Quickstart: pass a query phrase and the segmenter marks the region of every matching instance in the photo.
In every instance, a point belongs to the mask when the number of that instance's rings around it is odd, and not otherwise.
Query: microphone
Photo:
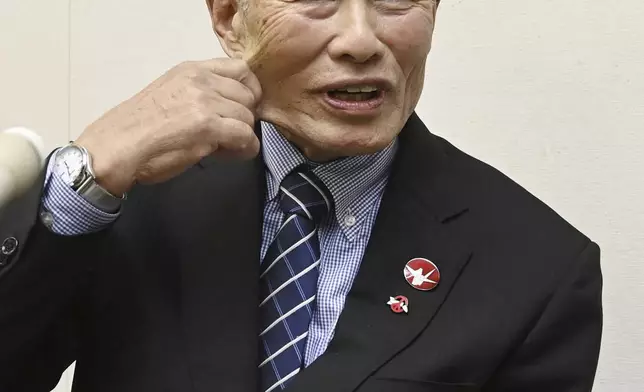
[[[21,127],[16,127],[0,132],[0,209],[14,199],[19,197],[29,189],[38,177],[46,159],[44,143],[42,137],[27,128]]]

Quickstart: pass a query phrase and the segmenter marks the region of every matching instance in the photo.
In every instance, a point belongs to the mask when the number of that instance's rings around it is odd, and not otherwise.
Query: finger
[[[267,51],[257,46],[250,48],[244,53],[243,58],[252,72],[256,72],[260,67],[266,56]]]
[[[239,81],[249,88],[253,93],[258,103],[261,100],[262,94],[262,89],[259,80],[253,71],[250,71],[250,68],[248,68],[248,65],[245,65],[245,68],[249,69],[248,73],[243,76]],[[238,60],[241,61],[243,60]]]
[[[243,150],[236,151],[237,155],[240,159],[251,159],[257,157],[261,150],[259,138],[256,135],[251,141],[251,143],[247,145]]]
[[[247,106],[235,101],[224,97],[220,95],[220,96],[214,98],[211,104],[211,109],[205,109],[207,112],[216,113],[221,117],[237,120],[249,125],[253,129],[255,125],[255,115]]]
[[[222,117],[213,121],[211,129],[212,145],[217,146],[217,150],[236,151],[245,156],[255,156],[259,151],[259,140],[256,135],[253,127],[246,123],[235,119]]]
[[[242,160],[255,158],[258,154],[260,150],[259,141],[257,141],[257,145],[250,146],[244,149],[240,150],[229,150],[222,148],[216,151],[213,155],[217,156],[217,158],[228,159],[242,159]]]
[[[239,81],[247,87],[253,93],[256,102],[261,99],[262,91],[260,83],[255,74],[251,70],[246,62],[240,59],[230,59],[219,59],[209,60],[201,64],[216,74],[225,77]]]
[[[236,80],[217,75],[212,75],[210,82],[211,85],[207,91],[215,91],[225,98],[232,101],[237,102],[250,109],[254,109],[257,105],[258,101],[252,91],[247,86]]]

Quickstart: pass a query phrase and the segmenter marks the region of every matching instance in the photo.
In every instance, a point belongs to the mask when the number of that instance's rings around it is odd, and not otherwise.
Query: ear
[[[223,49],[228,56],[232,58],[241,58],[245,48],[244,37],[245,39],[244,29],[243,16],[237,0],[206,0],[211,18],[213,30],[216,34]]]

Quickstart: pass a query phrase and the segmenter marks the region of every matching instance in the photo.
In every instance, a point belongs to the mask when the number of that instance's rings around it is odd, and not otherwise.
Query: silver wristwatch
[[[91,156],[85,148],[72,142],[57,151],[54,158],[55,159],[53,171],[58,175],[60,179],[68,185],[82,197],[95,207],[105,212],[114,213],[118,211],[125,196],[117,197],[113,195],[99,185],[96,181],[95,175],[92,166]]]

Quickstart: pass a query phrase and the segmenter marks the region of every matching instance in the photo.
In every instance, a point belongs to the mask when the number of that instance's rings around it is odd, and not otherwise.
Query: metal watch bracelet
[[[74,144],[81,149],[86,157],[86,177],[76,190],[77,193],[95,207],[107,213],[116,213],[120,208],[122,201],[126,199],[127,195],[125,194],[121,197],[114,196],[108,191],[99,185],[96,181],[96,176],[93,169],[91,156],[87,150],[82,146]]]

